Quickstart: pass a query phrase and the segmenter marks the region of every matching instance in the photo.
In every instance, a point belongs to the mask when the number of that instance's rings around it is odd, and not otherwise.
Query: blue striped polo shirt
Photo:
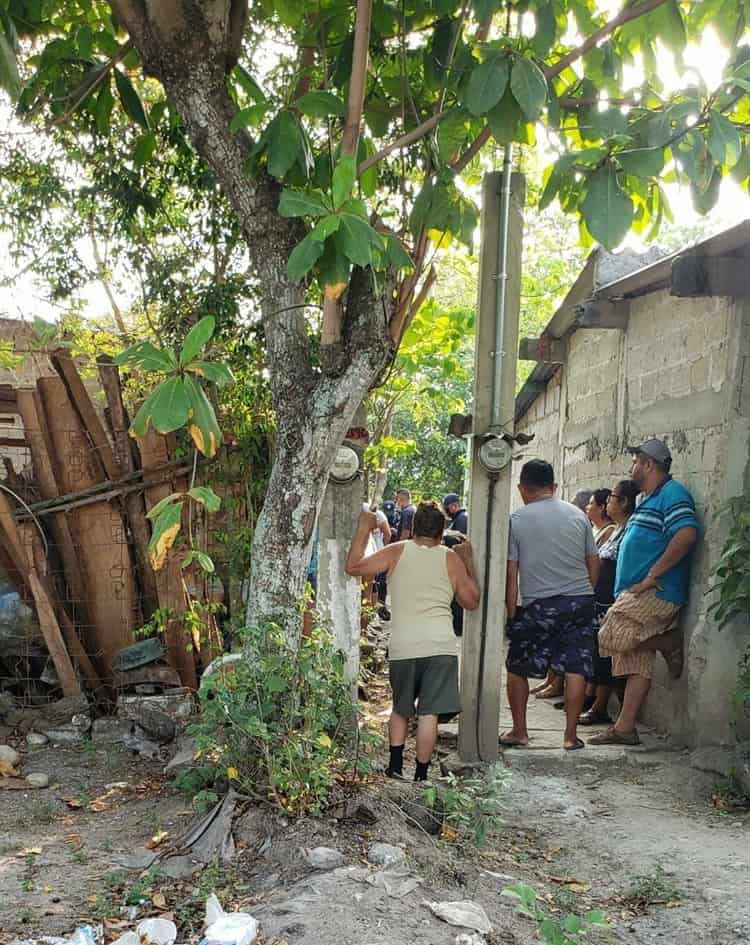
[[[616,568],[615,597],[644,579],[650,569],[665,551],[670,541],[679,530],[687,526],[699,529],[694,502],[688,490],[679,482],[669,479],[658,489],[644,498],[629,519],[620,545]],[[656,595],[659,599],[679,604],[687,602],[689,591],[690,553],[658,579],[659,588]]]

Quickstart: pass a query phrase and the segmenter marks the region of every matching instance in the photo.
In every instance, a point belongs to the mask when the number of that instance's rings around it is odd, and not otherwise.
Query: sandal
[[[612,718],[605,712],[595,712],[590,709],[581,714],[578,719],[578,724],[587,726],[603,724],[612,725]]]
[[[567,746],[563,746],[565,751],[573,751],[582,749],[586,746],[582,739],[577,738],[573,745]]]
[[[536,699],[558,699],[563,696],[563,692],[559,690],[550,690],[546,689],[537,693],[535,696]]]
[[[641,744],[637,731],[627,734],[618,733],[612,725],[606,731],[593,736],[587,740],[589,745],[615,745],[634,746]]]

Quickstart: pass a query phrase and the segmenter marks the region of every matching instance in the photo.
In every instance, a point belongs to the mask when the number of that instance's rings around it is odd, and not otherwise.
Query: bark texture
[[[344,302],[341,341],[345,355],[338,376],[325,375],[313,362],[304,312],[306,293],[304,285],[290,282],[285,271],[290,252],[305,234],[300,220],[281,218],[277,212],[280,186],[263,172],[251,178],[246,170],[252,142],[244,132],[229,132],[234,107],[226,88],[226,74],[235,62],[245,3],[219,0],[112,0],[113,10],[129,32],[147,72],[159,79],[180,113],[193,146],[210,165],[242,226],[252,263],[264,292],[261,304],[274,409],[278,427],[278,446],[266,499],[256,527],[247,617],[250,623],[281,618],[294,635],[300,628],[296,604],[304,589],[314,527],[333,459],[364,396],[392,356],[393,346],[388,329],[395,298],[394,279],[387,279],[384,293],[374,295],[370,271],[354,270]]]

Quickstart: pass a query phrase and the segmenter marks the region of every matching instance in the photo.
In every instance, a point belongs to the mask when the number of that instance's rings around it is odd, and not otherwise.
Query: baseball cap
[[[668,469],[672,462],[672,457],[669,449],[663,441],[655,439],[650,439],[639,445],[626,447],[628,453],[635,454],[642,453],[649,457]]]
[[[454,493],[445,495],[442,501],[443,508],[447,508],[452,503],[460,503],[460,497]]]

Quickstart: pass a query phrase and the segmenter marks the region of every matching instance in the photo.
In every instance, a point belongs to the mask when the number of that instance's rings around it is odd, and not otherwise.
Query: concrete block
[[[705,357],[701,356],[690,364],[689,373],[689,385],[692,392],[702,391],[708,386],[709,372],[709,362]]]
[[[690,763],[693,768],[702,771],[728,777],[733,769],[735,761],[735,753],[732,748],[720,746],[709,746],[696,749],[690,754]]]
[[[685,343],[686,355],[689,361],[693,361],[703,356],[707,346],[704,328],[702,324],[698,324],[690,327],[686,334]]]

